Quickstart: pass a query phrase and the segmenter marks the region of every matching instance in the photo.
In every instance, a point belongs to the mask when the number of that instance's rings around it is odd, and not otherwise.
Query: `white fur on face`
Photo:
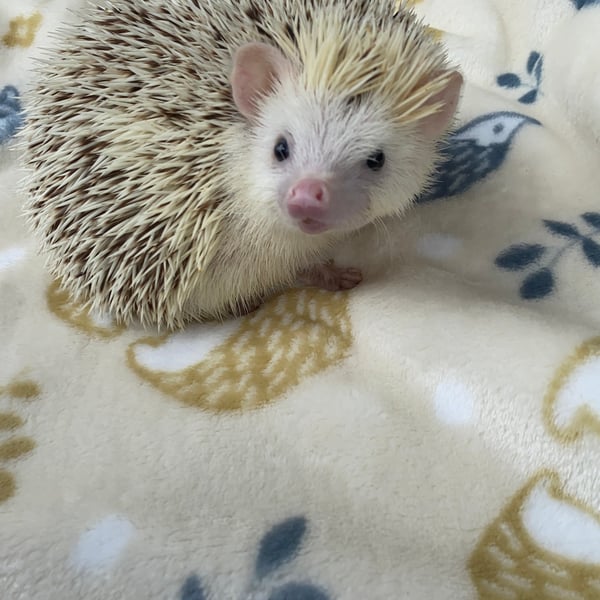
[[[295,85],[293,81],[287,81],[265,101],[259,124],[255,128],[248,150],[254,189],[251,197],[260,198],[265,210],[292,225],[285,209],[285,198],[293,184],[305,177],[316,177],[327,182],[332,195],[327,222],[334,230],[350,231],[383,217],[403,212],[422,189],[435,158],[432,145],[418,135],[415,127],[392,125],[383,108],[376,108],[372,102],[364,102],[359,105],[349,105],[343,101],[334,99],[324,102]],[[288,141],[290,156],[286,161],[278,162],[274,155],[274,147],[281,136]],[[380,150],[385,153],[385,164],[381,170],[373,171],[367,167],[367,157]]]

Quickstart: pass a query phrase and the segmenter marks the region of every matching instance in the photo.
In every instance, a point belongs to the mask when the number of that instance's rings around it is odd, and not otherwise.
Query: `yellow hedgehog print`
[[[75,302],[68,292],[60,286],[60,282],[55,280],[48,287],[46,294],[46,300],[48,308],[56,317],[78,330],[90,336],[106,339],[117,337],[124,331],[125,327],[115,323],[111,317],[96,314],[88,311],[85,305]]]
[[[600,598],[600,514],[564,492],[559,476],[554,471],[542,471],[532,478],[514,497],[485,531],[469,561],[468,568],[481,600],[559,600],[592,600]]]
[[[548,387],[544,400],[543,411],[544,420],[547,428],[555,437],[565,443],[573,442],[587,432],[593,434],[600,435],[600,336],[584,342],[560,365]]]
[[[255,408],[273,401],[308,378],[338,363],[346,357],[352,344],[351,324],[348,312],[348,296],[346,292],[331,293],[314,289],[301,289],[278,296],[254,313],[243,318],[220,324],[204,324],[173,335],[139,340],[130,346],[128,353],[128,363],[132,370],[162,392],[188,405],[214,411],[226,411]]]

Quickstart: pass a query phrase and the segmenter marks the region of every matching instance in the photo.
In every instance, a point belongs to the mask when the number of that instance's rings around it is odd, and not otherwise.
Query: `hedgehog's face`
[[[252,198],[260,198],[266,215],[278,215],[278,220],[309,235],[335,231],[352,231],[383,217],[403,212],[423,187],[435,161],[435,136],[427,136],[417,126],[395,125],[384,106],[376,106],[374,100],[363,99],[358,103],[305,90],[286,62],[272,47],[252,44],[239,50],[232,79],[234,98],[239,109],[251,121],[252,133],[247,151],[248,168],[251,174]],[[255,89],[257,82],[261,98],[258,103]],[[271,83],[276,71],[277,85]]]
[[[264,103],[259,122],[254,129],[250,158],[262,198],[282,216],[284,222],[306,233],[314,234],[329,231],[352,231],[383,216],[403,211],[422,187],[432,162],[429,150],[410,129],[394,127],[382,112],[366,104],[360,106],[334,99],[322,100],[301,89],[292,80]]]

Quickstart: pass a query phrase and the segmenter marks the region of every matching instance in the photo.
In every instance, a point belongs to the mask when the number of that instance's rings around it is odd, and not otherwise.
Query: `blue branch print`
[[[555,269],[565,254],[573,250],[580,250],[583,257],[592,268],[600,267],[600,245],[596,240],[600,235],[600,213],[594,212],[587,212],[579,216],[584,223],[579,227],[571,223],[553,220],[543,220],[543,226],[554,236],[563,240],[563,243],[553,247],[546,246],[538,243],[522,243],[511,245],[500,253],[495,260],[495,264],[498,268],[508,271],[517,272],[530,270],[522,282],[519,291],[521,298],[528,300],[537,300],[547,297],[555,290],[556,284]]]

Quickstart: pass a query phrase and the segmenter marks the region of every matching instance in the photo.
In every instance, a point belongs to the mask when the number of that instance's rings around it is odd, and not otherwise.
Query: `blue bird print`
[[[464,192],[501,166],[506,157],[513,139],[517,132],[527,123],[541,125],[536,119],[516,112],[493,112],[474,119],[452,134],[442,150],[443,160],[430,188],[415,201],[420,204],[427,203],[438,199],[451,197]]]
[[[4,87],[0,92],[0,144],[2,144],[14,135],[21,126],[23,121],[23,116],[21,110],[21,104],[19,98],[19,92],[15,87],[10,85]]]

